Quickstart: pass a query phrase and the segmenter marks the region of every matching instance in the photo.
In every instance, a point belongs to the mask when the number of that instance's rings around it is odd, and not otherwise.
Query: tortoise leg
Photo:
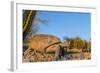
[[[55,52],[55,60],[58,60],[59,59],[59,55],[60,49],[59,50],[60,46]]]

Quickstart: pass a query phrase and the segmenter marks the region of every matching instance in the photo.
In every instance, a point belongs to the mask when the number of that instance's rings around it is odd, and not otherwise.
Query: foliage
[[[91,49],[91,42],[86,40],[84,40],[79,37],[72,38],[64,37],[64,40],[70,43],[69,45],[69,49],[75,49],[73,48],[80,49],[83,51],[89,51],[90,53]]]

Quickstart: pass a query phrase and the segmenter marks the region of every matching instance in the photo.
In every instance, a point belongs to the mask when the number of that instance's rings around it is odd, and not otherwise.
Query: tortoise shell
[[[36,35],[32,35],[28,40],[28,42],[29,48],[34,49],[38,51],[43,51],[50,47],[51,46],[56,44],[61,43],[61,40],[57,37],[51,35],[43,34],[34,34]]]

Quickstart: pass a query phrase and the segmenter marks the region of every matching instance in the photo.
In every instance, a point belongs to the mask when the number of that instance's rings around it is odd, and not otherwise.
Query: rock
[[[74,53],[75,52],[80,53],[81,51],[81,49],[74,48],[72,49],[67,49],[67,52],[73,52]]]

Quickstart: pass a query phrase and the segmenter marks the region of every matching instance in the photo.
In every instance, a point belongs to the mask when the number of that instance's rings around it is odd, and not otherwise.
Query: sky
[[[53,35],[61,39],[62,41],[63,39],[63,37],[67,37],[72,38],[77,37],[77,36],[85,40],[89,40],[91,37],[91,15],[90,13],[86,13],[72,12],[64,12],[48,11],[38,11],[36,17],[37,19],[46,20],[47,22],[48,23],[43,23],[39,22],[38,25],[38,29],[39,27],[37,34],[48,34]]]

